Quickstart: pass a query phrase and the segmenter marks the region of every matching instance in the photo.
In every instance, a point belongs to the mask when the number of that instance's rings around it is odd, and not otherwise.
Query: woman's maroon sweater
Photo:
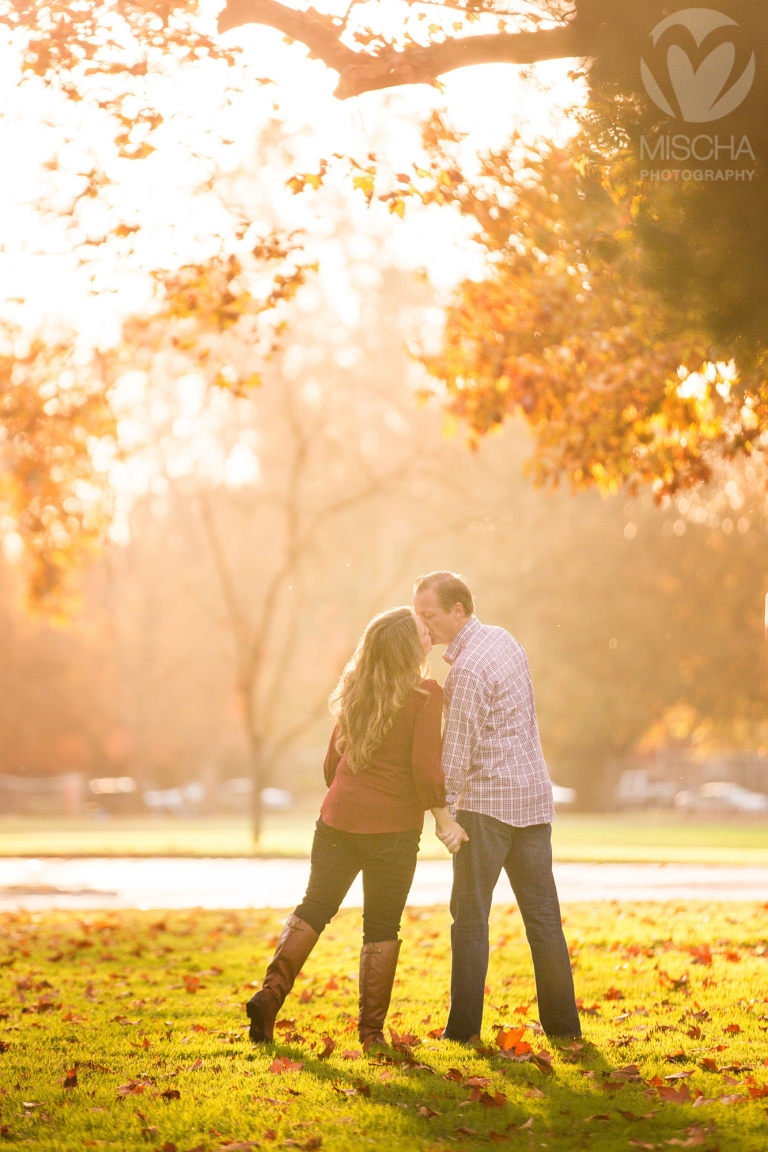
[[[444,780],[441,764],[441,724],[443,691],[435,680],[424,680],[421,686],[427,694],[414,690],[395,719],[394,724],[369,762],[352,771],[336,750],[337,728],[332,734],[324,765],[325,780],[329,788],[321,808],[323,823],[339,830],[358,833],[381,833],[422,829],[425,809],[446,806]]]

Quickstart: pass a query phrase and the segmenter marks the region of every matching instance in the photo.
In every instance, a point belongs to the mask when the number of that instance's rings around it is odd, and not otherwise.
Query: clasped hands
[[[451,854],[456,854],[460,849],[462,842],[468,841],[469,837],[464,829],[459,823],[452,819],[449,819],[436,826],[436,834],[438,838],[446,847]]]

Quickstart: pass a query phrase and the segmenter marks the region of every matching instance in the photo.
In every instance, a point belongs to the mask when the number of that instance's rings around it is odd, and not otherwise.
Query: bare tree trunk
[[[255,677],[246,673],[240,681],[241,706],[247,742],[249,773],[251,788],[249,810],[252,835],[255,847],[258,846],[263,829],[263,811],[262,792],[265,785],[265,765],[263,751],[263,738],[259,728],[255,705]]]

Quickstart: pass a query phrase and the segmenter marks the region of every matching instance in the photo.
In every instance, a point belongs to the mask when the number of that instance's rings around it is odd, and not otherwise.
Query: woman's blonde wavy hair
[[[413,612],[409,607],[399,607],[380,614],[368,624],[352,658],[346,666],[337,685],[329,699],[330,706],[338,725],[336,748],[340,755],[345,755],[349,767],[354,773],[368,763],[393,725],[397,714],[414,689],[427,693],[419,687],[429,668],[420,640]]]

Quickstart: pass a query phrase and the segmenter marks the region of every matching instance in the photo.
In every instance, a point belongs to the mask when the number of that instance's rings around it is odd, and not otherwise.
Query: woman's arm
[[[415,712],[413,728],[411,754],[411,768],[416,794],[423,811],[430,809],[442,809],[446,807],[445,785],[441,763],[442,747],[441,731],[442,711],[442,689],[433,681],[426,681],[423,685],[428,694],[427,698],[420,697]]]
[[[333,782],[341,757],[336,748],[336,743],[338,735],[338,726],[335,726],[331,736],[324,764],[324,775],[326,786],[330,787]]]

